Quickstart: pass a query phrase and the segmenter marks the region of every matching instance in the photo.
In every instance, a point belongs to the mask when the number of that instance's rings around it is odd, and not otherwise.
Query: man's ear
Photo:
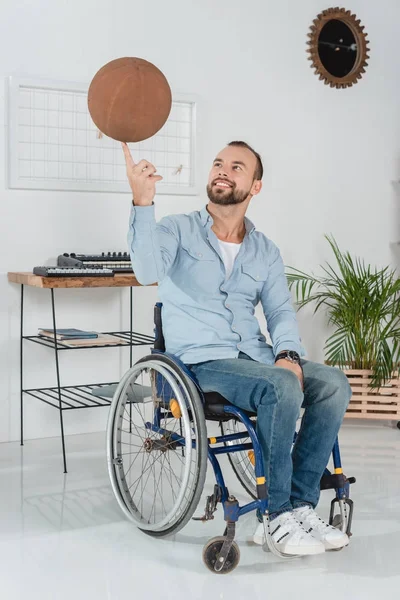
[[[262,187],[262,181],[260,180],[255,180],[251,189],[251,195],[254,196],[258,194],[261,191]]]

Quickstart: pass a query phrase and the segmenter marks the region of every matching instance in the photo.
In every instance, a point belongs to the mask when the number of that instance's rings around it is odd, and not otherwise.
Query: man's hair
[[[260,154],[255,151],[252,147],[245,142],[243,141],[233,141],[228,144],[228,146],[229,146],[245,148],[252,152],[256,158],[257,160],[256,167],[254,175],[255,180],[261,180],[263,176],[263,167],[262,160]]]

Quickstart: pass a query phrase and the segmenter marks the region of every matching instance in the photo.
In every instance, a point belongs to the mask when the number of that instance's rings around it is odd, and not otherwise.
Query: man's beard
[[[250,193],[250,189],[246,192],[242,191],[236,189],[235,184],[230,188],[228,194],[227,188],[219,188],[209,184],[206,189],[207,189],[207,194],[210,201],[216,204],[226,206],[239,204],[245,201],[248,197]]]

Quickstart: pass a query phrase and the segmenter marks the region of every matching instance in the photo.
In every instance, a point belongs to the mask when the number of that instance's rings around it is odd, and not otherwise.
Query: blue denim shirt
[[[157,224],[155,218],[155,204],[143,207],[132,206],[130,220],[128,238],[133,269],[139,282],[144,285],[158,283],[159,300],[163,303],[162,314],[163,330],[167,351],[176,355],[187,365],[210,360],[238,357],[240,350],[261,363],[273,364],[275,355],[282,350],[294,350],[304,357],[304,351],[300,341],[296,316],[278,248],[245,217],[246,233],[229,279],[225,280],[225,268],[220,253],[218,240],[212,229],[213,220],[205,206],[201,211],[164,217]],[[255,308],[260,301],[262,305],[272,346],[267,343],[255,315]]]

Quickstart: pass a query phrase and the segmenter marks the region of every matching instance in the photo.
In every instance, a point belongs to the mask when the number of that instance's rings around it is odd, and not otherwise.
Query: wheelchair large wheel
[[[125,375],[118,386],[111,405],[107,429],[107,452],[109,476],[115,496],[124,514],[147,534],[161,537],[176,533],[189,521],[197,507],[204,485],[207,467],[208,442],[203,408],[196,386],[170,358],[161,354],[147,356],[138,361]]]
[[[236,452],[228,453],[228,458],[234,472],[242,486],[252,498],[257,499],[256,482],[254,466],[252,462],[252,456],[251,451],[242,451]],[[221,430],[223,435],[234,434],[247,430],[241,421],[234,419],[231,420],[220,423]],[[247,443],[251,441],[249,436],[240,440],[239,443]],[[237,439],[236,441],[226,442],[226,445],[234,445],[238,443]]]

